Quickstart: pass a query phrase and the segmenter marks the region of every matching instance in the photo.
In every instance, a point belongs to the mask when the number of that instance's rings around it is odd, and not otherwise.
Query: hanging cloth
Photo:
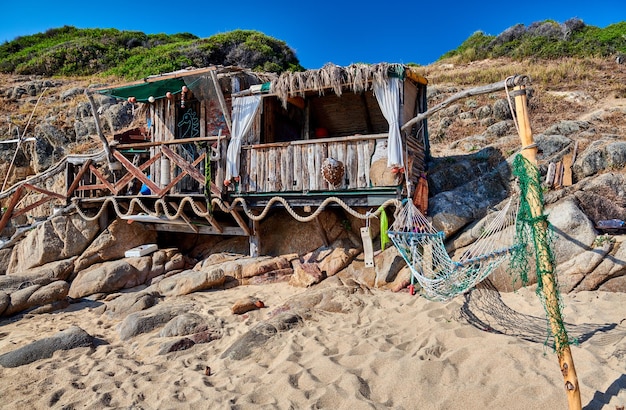
[[[401,83],[401,78],[390,77],[382,82],[375,82],[373,87],[376,98],[383,114],[389,124],[388,141],[388,167],[392,167],[403,168],[404,166],[402,151],[402,142],[399,123],[400,89]]]
[[[226,173],[225,184],[228,184],[232,178],[239,178],[240,154],[243,138],[248,132],[252,125],[254,117],[262,99],[260,95],[251,95],[253,96],[237,97],[233,99],[232,124],[232,137],[227,150]]]

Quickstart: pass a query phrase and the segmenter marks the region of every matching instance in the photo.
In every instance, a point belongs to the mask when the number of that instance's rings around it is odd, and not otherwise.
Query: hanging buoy
[[[149,96],[148,100],[150,103],[154,103],[155,102],[155,98],[153,96]]]
[[[173,99],[173,95],[172,93],[168,91],[166,94],[166,98],[169,100],[172,100]]]
[[[184,85],[183,87],[182,85],[182,92],[184,93],[188,92],[188,87]]]
[[[128,98],[128,102],[132,103],[132,104],[136,103],[136,97],[132,96]]]

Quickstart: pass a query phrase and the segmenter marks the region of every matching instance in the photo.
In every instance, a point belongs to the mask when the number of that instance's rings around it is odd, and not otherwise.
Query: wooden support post
[[[0,233],[2,232],[8,223],[11,218],[14,209],[18,202],[20,198],[24,188],[20,185],[13,194],[9,203],[0,220]]]
[[[89,90],[85,89],[85,93],[90,103],[92,109],[92,113],[94,117],[96,129],[99,137],[103,145],[104,150],[106,154],[110,170],[116,168],[112,164],[114,163],[112,154],[107,140],[102,131],[100,123],[98,111],[97,111],[93,97],[89,91]]]
[[[213,81],[214,88],[217,95],[218,99],[222,112],[224,116],[224,119],[229,130],[229,134],[233,135],[232,134],[232,125],[230,116],[230,112],[226,104],[224,96],[215,71],[211,71],[210,74]]]
[[[581,404],[579,384],[567,335],[563,338],[559,337],[561,327],[563,322],[560,309],[557,292],[557,287],[547,241],[547,222],[540,218],[543,214],[543,205],[540,200],[539,193],[531,189],[527,194],[527,200],[531,208],[531,217],[536,221],[532,227],[535,239],[536,254],[539,272],[542,276],[543,290],[551,330],[554,336],[556,350],[560,368],[563,378],[570,410],[581,410]],[[522,147],[522,155],[532,164],[536,166],[537,147],[534,142],[527,109],[527,99],[525,85],[516,85],[514,93],[515,97],[515,107],[516,115],[519,125],[519,131]],[[534,186],[540,187],[540,181],[534,181]]]
[[[250,251],[250,257],[258,257],[259,255],[260,244],[259,225],[258,221],[250,220],[250,229],[251,233],[249,237]]]

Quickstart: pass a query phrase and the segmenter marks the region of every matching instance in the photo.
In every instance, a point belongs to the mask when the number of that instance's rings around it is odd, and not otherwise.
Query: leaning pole
[[[547,221],[543,214],[543,205],[539,191],[535,189],[528,189],[526,193],[526,199],[529,205],[535,249],[536,249],[537,275],[541,275],[542,291],[549,323],[555,342],[555,347],[564,383],[570,410],[581,410],[581,403],[579,385],[567,334],[564,329],[554,273],[554,264],[548,241],[548,226]],[[537,168],[537,147],[533,140],[527,108],[527,98],[526,89],[527,77],[516,76],[512,95],[515,101],[515,110],[522,147],[522,155],[533,167]],[[526,176],[536,180],[529,182],[529,186],[540,187],[539,171]]]

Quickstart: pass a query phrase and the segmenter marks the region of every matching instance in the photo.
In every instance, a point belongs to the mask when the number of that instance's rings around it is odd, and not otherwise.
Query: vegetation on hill
[[[277,72],[302,69],[294,52],[284,42],[251,30],[237,30],[201,39],[191,33],[168,34],[146,34],[135,31],[122,31],[115,29],[79,29],[69,25],[41,33],[17,38],[0,46],[0,72],[10,74],[32,74],[48,76],[82,76],[98,74],[112,75],[131,80],[190,67],[203,67],[211,65],[235,65],[268,72]]]
[[[560,24],[551,20],[533,23],[527,27],[522,24],[512,26],[497,36],[488,35],[480,31],[473,34],[456,49],[445,53],[440,59],[453,58],[460,62],[468,62],[492,58],[507,57],[519,60],[528,58],[551,59],[566,57],[603,57],[626,54],[626,22],[616,23],[603,28],[586,25],[582,20],[574,18]]]

